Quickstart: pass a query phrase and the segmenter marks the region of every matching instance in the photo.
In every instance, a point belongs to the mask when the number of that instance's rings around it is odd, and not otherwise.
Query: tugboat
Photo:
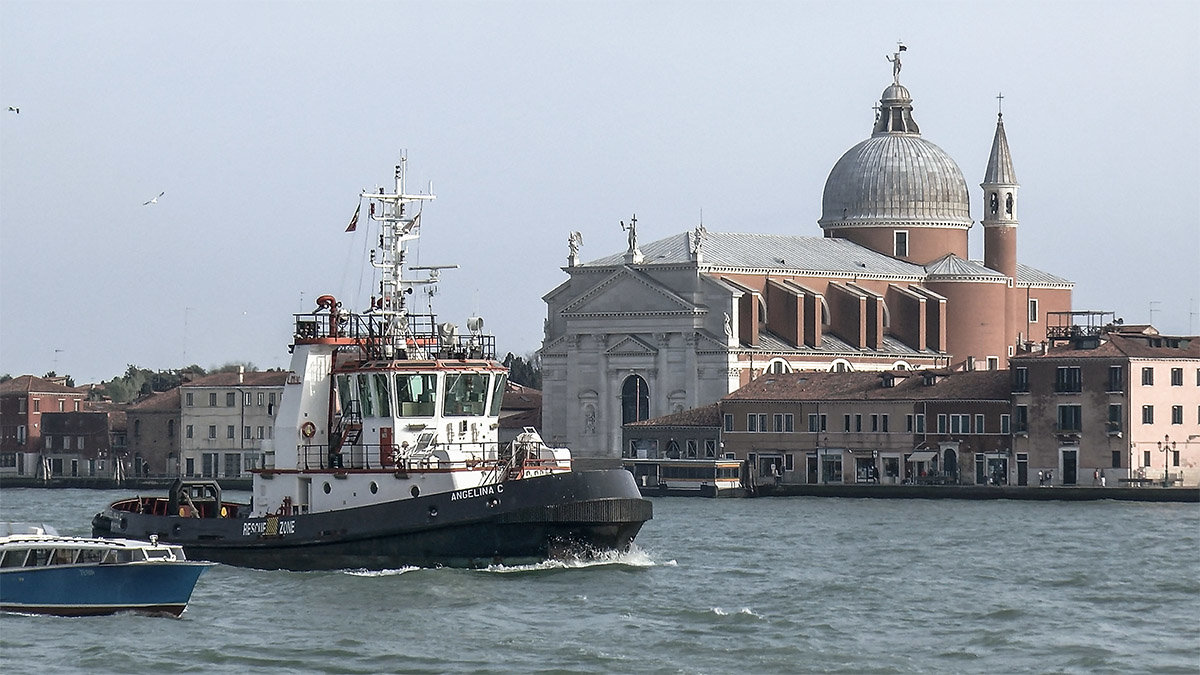
[[[522,564],[628,549],[652,510],[627,470],[573,471],[569,449],[549,446],[529,427],[510,444],[498,443],[498,417],[508,371],[496,361],[494,336],[482,333],[483,319],[471,316],[464,336],[453,323],[439,323],[434,315],[410,312],[409,297],[416,288],[435,289],[441,270],[457,266],[409,266],[406,257],[410,245],[420,237],[422,207],[433,193],[408,193],[405,188],[405,158],[395,169],[395,191],[363,191],[360,195],[381,232],[368,262],[380,275],[378,292],[365,312],[347,311],[331,294],[318,297],[314,311],[296,315],[290,370],[276,418],[273,450],[266,452],[262,468],[253,470],[250,504],[225,501],[216,482],[175,482],[167,496],[126,498],[115,502],[92,519],[94,536],[157,539],[183,546],[189,558],[263,569],[392,569],[408,566],[473,567]]]

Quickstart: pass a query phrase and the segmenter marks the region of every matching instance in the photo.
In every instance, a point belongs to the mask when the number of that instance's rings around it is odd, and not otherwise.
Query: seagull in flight
[[[7,111],[15,112],[13,113],[19,114],[20,111],[19,107],[9,106]]]
[[[159,198],[165,194],[165,190],[158,195],[151,199],[143,203],[143,206],[147,205],[156,204]]]

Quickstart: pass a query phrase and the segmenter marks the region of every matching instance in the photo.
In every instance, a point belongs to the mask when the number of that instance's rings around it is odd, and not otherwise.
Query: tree
[[[514,383],[541,390],[542,381],[540,362],[540,354],[536,352],[527,354],[525,358],[515,355],[509,352],[501,363],[509,369],[509,379]]]

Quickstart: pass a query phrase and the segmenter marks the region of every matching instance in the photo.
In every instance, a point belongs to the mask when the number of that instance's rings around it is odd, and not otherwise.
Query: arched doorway
[[[640,375],[629,375],[624,381],[621,395],[622,405],[622,424],[648,419],[650,415],[649,410],[649,391],[647,382]]]

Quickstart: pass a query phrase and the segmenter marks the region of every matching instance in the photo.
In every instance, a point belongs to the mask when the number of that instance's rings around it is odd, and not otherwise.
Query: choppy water
[[[342,673],[437,672],[723,673],[738,672],[950,673],[1069,672],[1081,673],[1200,672],[1200,507],[1194,504],[987,502],[789,498],[746,500],[661,498],[634,551],[604,563],[576,566],[558,564],[485,570],[411,569],[382,572],[267,572],[217,566],[202,576],[183,619],[125,616],[70,619],[0,614],[0,669],[7,673],[82,672],[319,672]],[[65,534],[88,534],[90,516],[122,491],[6,489],[0,492],[0,519],[47,521]]]

